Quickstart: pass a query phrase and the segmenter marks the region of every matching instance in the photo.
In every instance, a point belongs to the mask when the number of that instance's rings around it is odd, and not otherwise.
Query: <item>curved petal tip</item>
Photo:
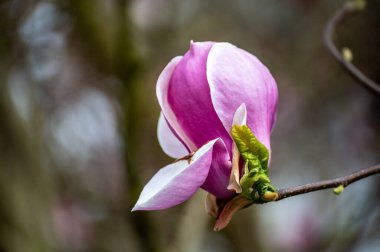
[[[207,143],[191,156],[182,159],[159,170],[148,183],[144,188],[136,204],[131,211],[142,210],[158,210],[168,208],[179,204],[191,197],[206,180],[212,161],[213,148],[215,143],[220,140],[219,138]]]

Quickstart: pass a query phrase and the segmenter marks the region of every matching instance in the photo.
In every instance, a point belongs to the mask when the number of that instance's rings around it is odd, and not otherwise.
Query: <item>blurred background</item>
[[[268,66],[278,83],[280,98],[277,124],[272,135],[272,159],[271,176],[274,185],[279,188],[293,186],[344,175],[380,162],[380,98],[364,89],[345,73],[327,52],[322,43],[322,32],[327,20],[345,1],[323,0],[265,0],[189,0],[69,0],[65,1],[29,0],[1,0],[0,8],[0,251],[149,251],[242,251],[380,251],[380,179],[375,176],[352,185],[339,197],[328,191],[321,191],[265,205],[255,205],[236,214],[228,228],[218,233],[212,231],[213,221],[204,210],[204,192],[200,191],[188,202],[168,210],[152,212],[130,212],[144,185],[159,168],[172,161],[161,151],[156,136],[159,108],[155,94],[156,79],[170,59],[187,51],[190,41],[227,41],[254,54]],[[366,10],[350,16],[337,30],[336,43],[339,48],[346,46],[353,51],[353,62],[371,78],[380,82],[380,0],[368,0]]]

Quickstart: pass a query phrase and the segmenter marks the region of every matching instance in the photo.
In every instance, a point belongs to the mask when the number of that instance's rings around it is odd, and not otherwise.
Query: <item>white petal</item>
[[[184,156],[188,154],[189,152],[184,145],[177,137],[170,128],[165,118],[162,113],[161,113],[159,118],[157,131],[158,139],[160,145],[164,152],[169,156],[175,158],[179,158]]]
[[[240,185],[240,171],[239,166],[240,154],[237,147],[235,143],[233,143],[232,150],[232,166],[228,188],[226,189],[233,190],[237,193],[241,193],[242,189]],[[246,125],[246,123],[247,113],[245,104],[244,103],[239,106],[234,115],[233,120],[233,125]]]
[[[241,126],[242,125],[246,125],[247,117],[247,112],[246,108],[245,103],[242,103],[237,109],[234,115],[233,120],[233,125],[237,125]]]

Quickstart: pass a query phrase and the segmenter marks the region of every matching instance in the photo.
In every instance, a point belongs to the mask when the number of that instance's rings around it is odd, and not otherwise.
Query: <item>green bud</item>
[[[344,190],[344,186],[342,185],[337,186],[339,187],[334,188],[334,190],[333,190],[336,195],[337,195],[341,194]]]
[[[274,201],[278,198],[278,194],[276,192],[266,191],[261,198],[265,201]]]
[[[367,2],[366,4],[366,0],[352,0],[352,2],[357,10],[364,10],[366,6]]]
[[[343,47],[342,50],[342,57],[343,57],[345,61],[350,62],[353,60],[353,56],[352,52],[349,48],[345,47]]]

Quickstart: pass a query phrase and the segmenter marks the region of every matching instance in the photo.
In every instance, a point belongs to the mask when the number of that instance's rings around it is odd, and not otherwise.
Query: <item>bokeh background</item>
[[[222,251],[350,251],[371,252],[380,250],[380,179],[372,177],[352,185],[338,197],[330,191],[321,191],[265,205],[253,206],[238,213],[226,229],[217,233],[212,231],[213,221],[204,210],[204,192],[200,191],[188,202],[165,211],[149,212],[130,212],[143,186],[159,168],[172,161],[160,149],[156,136],[159,108],[155,95],[156,80],[170,59],[187,51],[190,41],[228,41],[254,54],[268,66],[278,83],[280,98],[277,124],[272,135],[272,161],[271,174],[274,185],[280,188],[341,176],[380,162],[380,98],[364,89],[342,70],[323,46],[322,33],[327,20],[344,2],[327,0],[265,0],[187,0],[69,0],[65,1],[29,0],[2,0],[0,7],[0,251],[38,252],[43,251]],[[335,40],[339,48],[346,46],[353,50],[354,63],[371,78],[380,81],[380,0],[368,0],[366,10],[353,15],[338,28]]]

